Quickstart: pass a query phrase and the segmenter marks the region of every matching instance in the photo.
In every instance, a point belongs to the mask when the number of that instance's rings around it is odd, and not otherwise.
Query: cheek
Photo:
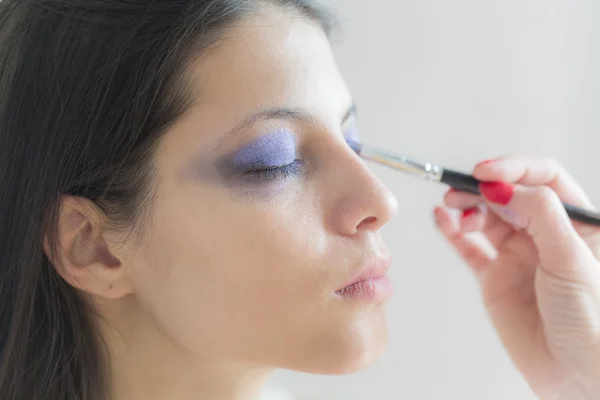
[[[203,202],[183,202],[157,213],[153,230],[156,234],[146,256],[151,278],[145,277],[146,297],[159,325],[187,347],[200,348],[204,343],[223,348],[235,349],[236,343],[261,342],[267,337],[281,337],[282,332],[295,330],[313,304],[318,304],[330,297],[337,281],[333,279],[327,235],[316,211],[307,197],[267,202],[244,203],[206,192],[201,197]]]
[[[215,281],[227,286],[231,291],[229,301],[249,301],[266,309],[276,307],[281,303],[281,299],[290,294],[291,286],[297,289],[290,300],[298,299],[303,302],[308,301],[319,293],[314,284],[314,278],[322,273],[323,261],[327,254],[327,240],[319,220],[312,218],[313,211],[307,209],[306,204],[285,202],[285,204],[258,205],[254,204],[242,205],[233,203],[221,213],[213,213],[210,217],[211,234],[210,247],[191,240],[189,246],[202,247],[203,257],[210,259],[205,270]],[[196,257],[199,253],[189,253],[190,257]]]

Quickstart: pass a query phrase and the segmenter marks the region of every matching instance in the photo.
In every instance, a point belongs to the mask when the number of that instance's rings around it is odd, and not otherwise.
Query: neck
[[[208,399],[221,400],[249,400],[258,398],[262,390],[265,381],[268,376],[268,372],[250,366],[221,361],[204,362],[169,359],[152,360],[147,355],[144,360],[140,358],[124,362],[117,368],[113,366],[112,380],[111,384],[114,400],[158,400],[167,399],[190,400]]]
[[[135,317],[130,314],[127,322],[114,324],[110,327],[105,323],[101,323],[100,331],[107,351],[111,400],[162,400],[167,399],[190,400],[206,399],[217,400],[253,400],[259,397],[272,369],[255,364],[211,356],[193,354],[175,343],[150,324],[146,318]]]

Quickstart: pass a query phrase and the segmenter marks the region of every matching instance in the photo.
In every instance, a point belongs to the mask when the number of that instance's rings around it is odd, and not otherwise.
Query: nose
[[[344,143],[334,149],[330,149],[327,168],[325,187],[328,194],[328,222],[331,228],[341,235],[350,236],[367,231],[376,231],[389,222],[399,209],[397,199],[389,189],[367,167],[357,154]]]

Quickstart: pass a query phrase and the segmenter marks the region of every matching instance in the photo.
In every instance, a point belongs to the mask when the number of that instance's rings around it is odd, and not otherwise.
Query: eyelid
[[[244,146],[232,155],[232,165],[240,170],[246,170],[255,169],[261,167],[276,167],[285,165],[294,161],[296,157],[296,137],[292,132],[286,129],[279,129],[263,135],[262,135]]]
[[[301,160],[296,160],[289,164],[280,167],[268,168],[253,170],[248,171],[244,174],[246,178],[260,180],[267,182],[274,181],[278,179],[285,179],[293,175],[299,175],[302,171],[303,164]]]
[[[350,140],[358,142],[360,141],[360,136],[358,128],[359,127],[355,124],[354,124],[343,130],[343,135],[346,140]]]
[[[267,170],[271,170],[285,167],[290,165],[291,163],[287,162],[289,163],[285,163],[278,165],[268,164],[262,163],[258,163],[251,165],[247,167],[245,172],[253,172]],[[296,161],[295,159],[292,163]]]

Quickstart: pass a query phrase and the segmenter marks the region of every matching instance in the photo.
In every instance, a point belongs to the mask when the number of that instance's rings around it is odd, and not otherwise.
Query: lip
[[[391,280],[386,276],[391,264],[391,257],[387,258],[375,258],[371,260],[360,270],[358,274],[349,281],[342,287],[335,292],[339,297],[346,298],[359,299],[374,302],[378,302],[388,300],[393,294],[393,288]]]

